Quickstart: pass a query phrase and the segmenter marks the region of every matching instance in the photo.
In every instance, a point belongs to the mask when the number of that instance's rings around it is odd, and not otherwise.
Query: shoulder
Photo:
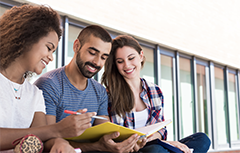
[[[42,95],[42,91],[35,85],[30,83],[29,81],[25,81],[24,84],[24,86],[23,86],[27,92],[28,93],[34,93],[35,96],[40,94],[41,95]]]
[[[141,78],[142,84],[143,82],[143,87],[152,94],[158,94],[162,96],[162,92],[159,86],[154,83],[147,81],[143,78]]]
[[[93,79],[88,79],[88,83],[89,82],[92,89],[93,89],[92,92],[93,92],[98,96],[103,98],[108,96],[107,95],[106,88],[101,84],[95,80]]]
[[[105,87],[94,79],[90,78],[92,79],[88,79],[91,84],[95,89],[100,90],[105,90],[106,91]]]
[[[145,83],[146,87],[151,88],[155,89],[154,88],[161,90],[160,89],[160,87],[154,83],[151,82],[146,80],[143,78],[141,78],[141,80],[144,86]]]
[[[34,82],[35,85],[39,87],[41,87],[47,85],[51,85],[53,84],[58,85],[61,81],[63,77],[64,67],[60,67],[62,68],[58,68],[54,70],[47,72],[44,74],[38,79]]]

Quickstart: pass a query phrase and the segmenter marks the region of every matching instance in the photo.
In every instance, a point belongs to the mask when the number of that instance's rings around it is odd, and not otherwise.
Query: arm
[[[26,135],[31,133],[37,136],[43,141],[45,141],[51,138],[62,137],[71,137],[80,135],[85,129],[90,127],[91,116],[93,116],[97,114],[95,113],[87,113],[80,115],[71,115],[65,119],[55,124],[44,126],[40,126],[41,125],[37,123],[39,120],[39,123],[44,123],[45,117],[43,118],[39,118],[39,117],[44,115],[44,113],[40,113],[40,114],[37,113],[34,117],[32,124],[32,128],[19,129],[13,128],[0,128],[0,145],[1,150],[11,149],[15,147],[12,144],[13,141]],[[38,125],[40,125],[38,127],[34,127]]]
[[[95,119],[93,124],[96,125],[104,123],[109,121],[109,117],[108,116],[100,115],[100,117],[103,117],[107,119],[108,120],[96,119]]]
[[[30,127],[33,127],[31,128],[22,129],[10,128],[0,128],[0,145],[1,150],[10,149],[14,148],[14,146],[12,144],[13,141],[26,135],[32,133],[30,134],[40,135],[41,131],[41,128],[39,127],[46,125],[46,121],[45,114],[42,112],[35,112],[34,117],[32,123]],[[48,139],[43,136],[39,138],[42,140],[46,140]]]
[[[177,147],[178,148],[185,153],[191,153],[191,151],[188,147],[188,146],[178,141],[163,141],[170,144],[173,146]]]
[[[49,152],[49,151],[52,152],[57,152],[55,153],[62,152],[75,152],[74,148],[70,145],[68,141],[67,141],[62,138],[55,138],[51,139],[44,143],[44,151]]]
[[[136,134],[133,135],[127,139],[123,141],[118,143],[114,142],[114,140],[113,139],[118,137],[119,135],[118,131],[107,135],[104,135],[103,137],[99,139],[99,141],[92,143],[78,143],[70,141],[70,144],[75,147],[75,148],[80,147],[83,152],[94,151],[101,151],[114,152],[118,153],[129,152],[133,151],[134,146],[137,142],[139,138],[140,137]]]
[[[80,149],[84,152],[91,151],[100,151],[117,152],[129,152],[131,151],[138,140],[139,136],[137,135],[133,135],[124,141],[119,143],[114,142],[113,139],[118,137],[120,133],[116,132],[115,133],[109,134],[102,137],[99,141],[92,143],[82,143],[71,141],[68,142],[75,148],[82,148]],[[48,124],[54,124],[56,121],[56,117],[52,115],[47,115],[47,120]],[[107,121],[104,120],[96,119],[95,120],[94,124],[100,124]],[[81,110],[78,110],[78,112],[85,113]],[[109,118],[106,116],[101,116],[107,118]],[[77,115],[72,115],[75,116],[79,116]]]

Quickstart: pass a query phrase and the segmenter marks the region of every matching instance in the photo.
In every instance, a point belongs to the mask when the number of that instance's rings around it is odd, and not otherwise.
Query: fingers
[[[169,141],[166,143],[169,143],[174,146],[178,148],[185,153],[191,153],[191,151],[188,147],[188,146],[180,142],[176,141]]]
[[[134,145],[133,151],[135,152],[140,151],[138,150],[142,148],[146,145],[147,139],[148,138],[144,138],[142,139],[138,139],[137,143]]]
[[[95,113],[97,112],[90,112],[86,113],[78,115],[70,115],[59,122],[60,125],[61,123],[61,126],[59,126],[61,134],[64,137],[72,137],[77,136],[83,133],[87,128],[91,127],[91,122],[92,118],[91,117],[97,114]],[[85,111],[87,110],[83,110],[83,112]]]
[[[87,112],[87,108],[83,108],[85,109],[80,109],[76,112],[82,113],[82,114]]]
[[[180,143],[178,146],[178,148],[184,152],[185,153],[190,153],[191,152],[189,148],[184,144]]]
[[[133,135],[127,139],[122,142],[121,143],[122,147],[123,145],[123,150],[127,152],[132,152],[130,151],[134,150],[134,146],[137,145],[137,142],[140,136],[136,134]],[[140,148],[135,148],[138,149]]]
[[[179,149],[183,151],[185,153],[191,153],[190,149],[185,145],[183,144],[179,146]]]
[[[114,139],[118,137],[120,134],[119,132],[115,132],[110,134],[104,135],[104,138],[106,141],[110,139]]]
[[[137,143],[140,147],[141,148],[146,145],[148,139],[146,138],[145,138],[138,140]]]
[[[133,135],[127,139],[121,142],[116,144],[112,139],[113,139],[117,138],[120,134],[119,132],[115,132],[107,135],[104,135],[103,138],[105,142],[110,142],[110,140],[113,144],[113,148],[111,150],[113,149],[115,152],[133,152],[134,150],[134,146],[137,142],[139,138],[140,137],[136,134]]]

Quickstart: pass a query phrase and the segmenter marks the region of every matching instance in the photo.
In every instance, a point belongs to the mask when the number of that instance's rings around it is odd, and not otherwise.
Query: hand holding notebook
[[[84,140],[91,141],[95,141],[99,139],[104,135],[109,134],[115,132],[119,132],[120,134],[120,136],[114,140],[121,141],[127,139],[127,138],[136,133],[138,135],[147,137],[154,133],[163,128],[172,122],[171,120],[167,120],[162,122],[161,122],[136,129],[131,129],[115,124],[110,122],[106,122],[92,127],[85,130],[81,135],[76,137],[67,138],[65,138],[69,140],[80,141],[86,141]]]

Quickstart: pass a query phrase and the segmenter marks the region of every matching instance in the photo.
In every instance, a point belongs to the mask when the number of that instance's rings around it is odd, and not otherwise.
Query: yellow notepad
[[[81,141],[86,141],[84,140],[91,141],[96,141],[102,137],[104,135],[109,134],[115,132],[119,132],[120,134],[120,136],[114,140],[119,141],[121,141],[126,139],[132,135],[136,133],[137,134],[140,136],[146,135],[147,137],[152,134],[156,132],[166,126],[172,122],[171,120],[167,120],[163,122],[162,122],[135,129],[131,129],[115,124],[110,122],[106,122],[92,127],[85,130],[81,135],[76,137],[66,138],[64,138],[68,140]]]

